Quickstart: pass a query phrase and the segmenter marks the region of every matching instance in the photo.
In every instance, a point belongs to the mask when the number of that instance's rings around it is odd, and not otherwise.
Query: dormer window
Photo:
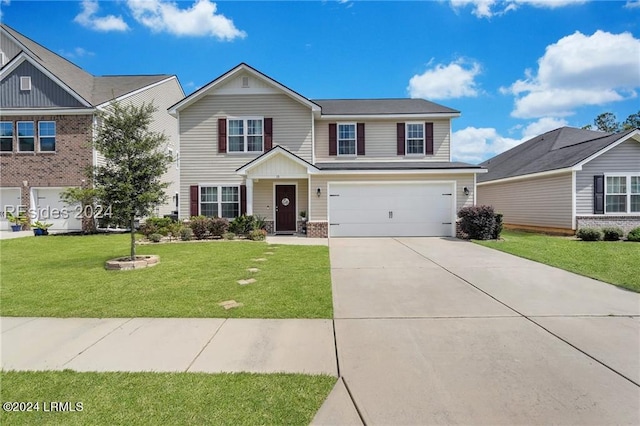
[[[20,90],[23,91],[30,91],[31,89],[31,77],[29,76],[21,76],[20,79]]]

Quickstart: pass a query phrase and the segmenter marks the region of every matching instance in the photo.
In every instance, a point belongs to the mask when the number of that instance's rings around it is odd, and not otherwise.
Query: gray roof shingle
[[[319,105],[322,109],[322,115],[366,115],[389,114],[459,114],[459,111],[426,100],[422,99],[396,98],[398,99],[312,99],[311,101]]]
[[[459,169],[476,169],[480,170],[484,168],[479,165],[474,165],[458,162],[437,162],[415,161],[377,162],[347,162],[338,161],[326,163],[316,163],[315,166],[321,170],[357,171],[374,170],[436,170]]]
[[[105,102],[142,88],[154,83],[170,77],[170,75],[124,76],[113,76],[95,77],[78,66],[27,37],[5,24],[0,24],[3,29],[21,43],[27,50],[27,54],[59,79],[79,96],[93,106],[99,105]]]
[[[480,164],[489,170],[486,174],[478,175],[478,182],[484,182],[571,167],[577,164],[635,130],[633,129],[619,133],[608,133],[568,127],[562,127],[533,138]]]

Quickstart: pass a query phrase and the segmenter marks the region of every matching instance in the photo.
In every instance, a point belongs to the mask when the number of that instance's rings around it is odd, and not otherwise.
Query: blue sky
[[[603,112],[613,112],[620,121],[640,109],[640,4],[639,0],[590,2],[579,0],[469,0],[393,2],[345,1],[235,2],[146,0],[86,1],[42,1],[0,0],[2,21],[96,75],[129,74],[177,74],[187,95],[243,61],[309,98],[356,98],[421,97],[462,111],[462,116],[453,122],[453,159],[477,163],[536,135],[564,125],[581,127]]]

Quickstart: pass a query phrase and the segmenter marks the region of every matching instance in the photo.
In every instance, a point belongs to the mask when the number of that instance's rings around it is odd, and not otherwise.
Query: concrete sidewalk
[[[276,372],[337,375],[337,370],[332,321],[319,319],[184,319],[162,318],[69,319],[1,317],[1,369],[6,370],[32,370],[119,371],[190,372],[242,372],[271,373]]]

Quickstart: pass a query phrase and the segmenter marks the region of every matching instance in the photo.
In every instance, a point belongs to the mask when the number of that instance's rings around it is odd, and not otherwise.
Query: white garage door
[[[80,217],[76,218],[79,213],[74,206],[67,206],[64,202],[60,200],[60,194],[65,188],[32,188],[32,202],[35,207],[34,210],[37,217],[36,220],[53,224],[50,229],[56,231],[78,231],[82,229],[82,223]]]
[[[11,223],[6,220],[6,214],[7,210],[17,215],[19,206],[21,205],[21,188],[0,188],[0,205],[1,209],[0,218],[0,230],[10,230]]]
[[[454,183],[390,183],[372,183],[354,184],[330,183],[329,188],[329,214],[330,236],[335,237],[362,236],[453,236],[455,232],[454,206]]]

